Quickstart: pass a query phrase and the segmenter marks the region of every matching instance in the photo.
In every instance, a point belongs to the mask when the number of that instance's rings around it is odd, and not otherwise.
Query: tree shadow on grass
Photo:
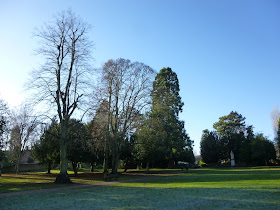
[[[50,209],[54,208],[87,209],[111,209],[115,208],[128,209],[136,208],[137,209],[195,209],[230,209],[234,208],[245,209],[279,209],[280,207],[279,195],[280,191],[279,188],[270,189],[270,191],[266,190],[231,189],[225,188],[160,188],[140,187],[104,186],[95,186],[90,188],[67,191],[61,191],[50,193],[40,193],[32,196],[32,198],[24,196],[17,196],[12,199],[2,199],[2,203],[3,209],[8,208],[15,209],[19,207],[24,208],[42,208],[46,207]]]

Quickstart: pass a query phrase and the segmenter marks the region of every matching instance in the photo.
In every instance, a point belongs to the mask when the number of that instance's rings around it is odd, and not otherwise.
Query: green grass
[[[12,192],[19,191],[29,190],[42,189],[55,188],[64,186],[66,185],[62,185],[54,184],[54,183],[56,176],[59,172],[59,170],[51,170],[51,174],[47,174],[46,172],[32,172],[20,173],[19,175],[13,174],[3,174],[0,178],[0,193]],[[80,172],[77,177],[74,176],[74,172],[72,171],[68,171],[69,175],[71,176],[71,180],[76,184],[89,184],[102,181],[101,179],[96,179],[95,177],[87,176],[82,176],[85,172]]]
[[[201,169],[191,170],[187,172],[180,173],[170,177],[163,177],[163,178],[146,182],[145,185],[155,188],[175,188],[179,187],[188,188],[192,187],[197,188],[257,188],[272,188],[276,186],[280,186],[280,168],[257,167],[255,168],[250,168],[220,169]],[[143,186],[143,183],[139,182],[133,182],[129,183],[123,183],[119,186],[128,186],[139,187]]]
[[[1,209],[16,209],[20,208],[27,209],[58,209],[62,208],[77,209],[153,209],[280,209],[280,167],[257,167],[255,168],[197,169],[174,174],[175,171],[161,171],[157,170],[153,171],[142,180],[137,180],[112,186],[95,186],[88,188],[60,191],[49,193],[44,192],[30,195],[22,195],[10,197],[0,197]]]

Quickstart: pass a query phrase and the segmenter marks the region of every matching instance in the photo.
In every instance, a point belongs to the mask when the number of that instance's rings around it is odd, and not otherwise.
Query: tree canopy
[[[139,140],[138,138],[139,146],[139,150],[147,161],[147,168],[148,170],[150,160],[154,159],[156,155],[160,155],[169,161],[169,167],[174,167],[174,162],[178,157],[179,154],[183,152],[184,148],[188,146],[192,150],[192,144],[184,128],[184,122],[179,120],[179,113],[182,112],[183,103],[179,94],[180,89],[177,75],[170,67],[161,69],[159,73],[157,74],[153,83],[153,89],[151,93],[152,99],[152,103],[151,110],[147,119],[139,132]]]
[[[205,163],[218,163],[218,162],[230,160],[230,154],[233,150],[235,160],[237,164],[248,165],[268,164],[268,160],[275,158],[275,149],[272,143],[266,138],[261,134],[255,135],[253,131],[253,126],[246,126],[245,119],[242,115],[232,111],[229,115],[224,116],[220,117],[218,122],[214,123],[213,128],[215,128],[215,131],[209,132],[208,130],[204,130],[203,133],[200,145],[201,145],[201,152],[202,158]]]

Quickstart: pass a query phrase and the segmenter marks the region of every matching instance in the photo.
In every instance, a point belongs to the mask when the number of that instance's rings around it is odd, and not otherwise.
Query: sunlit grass
[[[12,198],[0,198],[1,202],[2,208],[12,209],[23,208],[30,209],[34,208],[39,209],[61,209],[59,208],[80,209],[160,209],[280,209],[280,167],[256,167],[254,168],[229,168],[207,169],[194,169],[189,171],[167,170],[153,170],[148,174],[144,175],[145,179],[138,179],[143,175],[144,171],[130,171],[129,173],[134,174],[137,179],[129,178],[130,182],[111,186],[95,186],[88,188],[69,190],[62,190],[50,193],[45,192],[35,194],[31,196],[25,195],[19,195]]]
[[[144,184],[145,187],[162,188],[223,188],[249,188],[253,189],[262,188],[272,188],[276,186],[280,186],[280,167],[270,168],[265,168],[253,168],[219,169],[201,169],[191,170],[187,172],[179,173],[173,176],[162,177],[155,180],[151,179],[146,181],[145,183],[139,182],[122,183],[118,186],[137,187],[143,187]]]

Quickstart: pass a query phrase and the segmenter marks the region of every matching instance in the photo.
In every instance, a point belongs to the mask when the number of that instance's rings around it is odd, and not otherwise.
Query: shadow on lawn
[[[12,209],[21,208],[43,208],[47,206],[50,209],[69,208],[73,209],[77,208],[82,209],[98,209],[129,208],[162,209],[225,209],[229,208],[252,209],[279,209],[280,205],[279,195],[280,191],[279,188],[257,190],[218,188],[165,188],[133,187],[111,186],[96,186],[91,188],[71,190],[72,191],[60,191],[52,193],[42,193],[27,197],[21,196],[17,196],[12,199],[4,198],[2,200],[3,209],[8,208]]]

